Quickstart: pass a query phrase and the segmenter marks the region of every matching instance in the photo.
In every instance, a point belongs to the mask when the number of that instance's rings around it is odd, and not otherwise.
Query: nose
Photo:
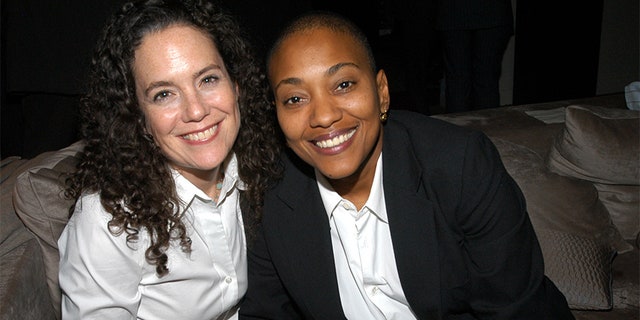
[[[341,112],[340,107],[336,102],[330,95],[326,94],[319,94],[314,97],[311,103],[312,112],[310,113],[310,117],[309,122],[312,127],[319,127],[328,128],[336,122],[340,120],[342,116],[342,112]]]
[[[183,122],[196,122],[201,120],[209,114],[210,108],[204,99],[199,94],[195,93],[191,94],[187,93],[185,96],[183,118]]]

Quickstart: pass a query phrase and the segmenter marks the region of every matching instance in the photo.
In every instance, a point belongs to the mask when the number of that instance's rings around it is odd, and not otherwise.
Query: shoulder
[[[447,152],[462,155],[470,144],[478,143],[478,140],[483,140],[487,139],[485,135],[478,131],[458,126],[445,121],[414,112],[401,110],[394,110],[385,126],[385,148],[392,147],[397,144],[403,145],[408,143],[418,152],[428,157],[439,155]]]
[[[58,240],[59,248],[62,254],[70,250],[77,251],[85,250],[87,255],[93,251],[103,253],[99,255],[95,255],[94,259],[108,258],[109,254],[116,251],[125,252],[133,258],[132,251],[139,251],[135,259],[143,262],[144,256],[144,250],[136,250],[140,248],[148,247],[149,243],[147,233],[140,229],[138,240],[131,243],[127,243],[127,232],[111,229],[109,223],[113,217],[105,209],[102,205],[99,192],[98,193],[83,194],[78,200],[74,211]]]
[[[415,112],[403,110],[393,110],[389,116],[389,120],[386,126],[394,128],[403,128],[413,133],[418,133],[422,135],[441,135],[445,133],[457,135],[467,135],[474,131],[473,130],[455,125],[446,121]]]
[[[80,239],[89,239],[95,245],[102,242],[116,242],[126,246],[126,235],[110,228],[109,223],[114,217],[102,206],[101,198],[99,193],[85,193],[77,201],[73,214],[70,218],[63,232],[62,238],[67,238],[72,237]],[[146,232],[139,232],[143,239]],[[116,232],[115,235],[112,231]]]
[[[483,178],[479,175],[491,173],[501,167],[498,153],[493,144],[485,134],[479,131],[461,127],[441,120],[410,112],[397,111],[390,118],[385,127],[383,152],[384,162],[395,167],[414,168],[414,174],[419,176],[436,190],[448,190],[453,194],[457,193],[464,183],[473,181],[472,177]]]
[[[106,211],[101,202],[101,198],[99,193],[85,193],[80,196],[76,203],[74,212],[69,222],[73,224],[86,224],[107,223],[112,219],[112,215]]]

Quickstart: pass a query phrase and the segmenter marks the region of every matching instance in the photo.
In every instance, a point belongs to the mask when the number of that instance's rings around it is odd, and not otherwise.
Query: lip
[[[218,129],[220,122],[210,126],[203,129],[197,130],[184,134],[179,136],[185,141],[192,144],[199,144],[206,143],[214,139],[217,135],[219,131]]]
[[[354,127],[349,129],[334,131],[326,135],[321,135],[310,141],[314,148],[319,152],[325,154],[336,154],[341,152],[352,144],[353,138],[358,131],[358,127]]]

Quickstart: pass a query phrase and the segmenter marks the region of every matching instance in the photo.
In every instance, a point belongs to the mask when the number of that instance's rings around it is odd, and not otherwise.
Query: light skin
[[[220,177],[219,168],[231,150],[239,131],[240,119],[237,85],[230,79],[223,60],[213,42],[207,34],[193,27],[180,25],[173,25],[159,31],[148,34],[136,50],[133,66],[137,99],[146,119],[146,128],[169,161],[170,165],[177,170],[187,179],[213,198],[217,199],[217,190],[215,186]]]
[[[389,110],[389,94],[386,76],[381,69],[377,74],[371,68],[366,52],[353,37],[345,33],[337,32],[324,28],[315,28],[296,32],[286,38],[274,52],[269,62],[269,77],[274,93],[278,120],[289,146],[297,155],[327,178],[336,192],[360,209],[368,198],[375,171],[377,160],[381,152],[383,128],[379,113]]]

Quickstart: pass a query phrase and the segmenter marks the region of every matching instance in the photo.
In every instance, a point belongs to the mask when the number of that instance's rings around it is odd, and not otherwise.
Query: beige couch
[[[528,210],[539,238],[545,259],[545,271],[567,297],[577,319],[638,319],[638,233],[640,229],[639,189],[640,181],[640,113],[624,109],[624,99],[621,94],[578,101],[564,101],[542,104],[507,107],[472,112],[433,116],[443,120],[484,131],[496,145],[507,169],[522,189],[527,200]],[[29,160],[11,157],[2,160],[0,176],[2,197],[0,219],[0,319],[54,319],[58,316],[60,293],[57,284],[57,238],[65,224],[71,202],[61,196],[64,174],[73,170],[82,146],[81,141],[61,150],[45,153]]]
[[[545,272],[565,295],[577,319],[640,319],[638,277],[640,267],[638,248],[640,225],[640,112],[627,110],[623,95],[612,95],[587,99],[518,106],[435,116],[446,121],[484,131],[495,144],[507,169],[521,188],[527,201],[527,209],[539,239],[545,260]]]

